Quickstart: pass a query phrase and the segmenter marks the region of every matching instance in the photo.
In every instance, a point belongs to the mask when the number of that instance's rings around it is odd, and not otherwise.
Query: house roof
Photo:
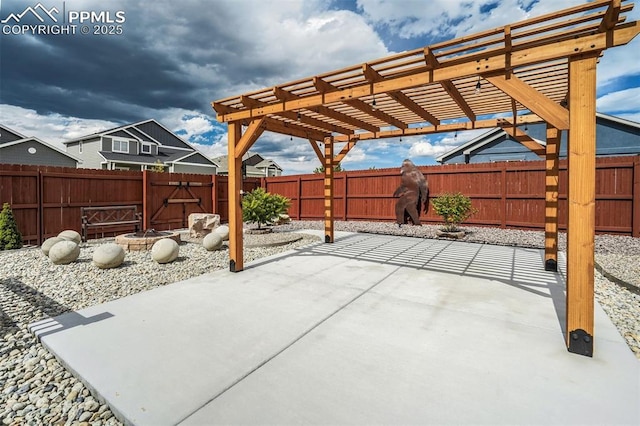
[[[82,163],[82,160],[60,149],[53,145],[39,139],[35,137],[26,137],[24,138],[0,144],[0,149],[1,149],[16,145],[31,142],[36,142],[69,158],[77,162],[78,163]]]
[[[454,156],[462,154],[467,155],[501,138],[512,138],[506,131],[501,128],[495,128],[459,146],[436,158],[436,161],[441,163]],[[535,138],[531,138],[536,142],[542,146],[546,146],[546,141],[540,140]]]
[[[104,136],[122,137],[155,144],[159,147],[158,156],[114,153],[101,151],[100,154],[105,160],[139,164],[152,164],[159,160],[165,163],[175,163],[180,162],[185,163],[200,164],[204,166],[219,166],[209,159],[196,148],[176,135],[154,119],[150,119],[109,129],[63,142],[65,144],[82,141]],[[184,158],[190,160],[180,161]],[[192,156],[195,152],[198,156]]]
[[[0,145],[8,142],[12,142],[18,140],[27,138],[23,135],[14,130],[7,127],[1,124],[0,125]]]
[[[284,169],[274,161],[270,159],[265,159],[259,154],[255,152],[249,151],[243,155],[243,163],[245,163],[247,174],[264,174],[263,168],[275,166],[281,171]],[[228,156],[224,155],[213,158],[213,159],[219,166],[218,172],[225,173],[228,171]],[[262,160],[253,165],[248,164],[247,160],[257,156]]]
[[[455,148],[436,158],[436,161],[441,163],[452,157],[462,154],[470,154],[475,151],[500,138],[504,137],[513,139],[506,131],[501,128],[495,128]],[[638,129],[640,129],[640,123],[601,113],[596,113],[596,117],[601,119],[601,120],[614,122]],[[532,138],[534,140],[542,146],[546,146],[546,141]]]

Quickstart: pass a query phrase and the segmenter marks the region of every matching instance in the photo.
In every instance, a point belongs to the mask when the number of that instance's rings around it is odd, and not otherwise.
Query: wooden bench
[[[87,207],[81,207],[82,235],[82,240],[86,242],[89,229],[94,228],[120,227],[134,224],[136,233],[142,229],[142,214],[137,211],[137,206],[133,205],[126,206]]]

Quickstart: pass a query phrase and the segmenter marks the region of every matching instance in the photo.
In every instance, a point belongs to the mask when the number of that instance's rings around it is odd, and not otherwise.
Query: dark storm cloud
[[[229,20],[223,7],[213,10],[210,3],[194,3],[191,8],[187,2],[178,5],[160,2],[120,3],[126,14],[122,35],[84,35],[80,34],[58,35],[4,35],[0,47],[1,103],[31,108],[42,114],[54,113],[84,118],[97,118],[115,121],[133,121],[149,117],[149,111],[174,108],[198,111],[211,115],[209,102],[227,95],[230,87],[249,82],[258,85],[269,80],[269,76],[282,74],[283,64],[256,63],[250,44],[229,35]],[[20,13],[26,7],[24,2],[3,2],[2,19],[10,12]]]

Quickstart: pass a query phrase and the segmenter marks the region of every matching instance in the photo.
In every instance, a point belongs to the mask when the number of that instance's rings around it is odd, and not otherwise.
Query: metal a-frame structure
[[[628,43],[640,32],[640,22],[625,22],[625,15],[634,5],[623,0],[598,0],[579,6],[335,71],[212,102],[219,121],[228,124],[230,271],[243,270],[242,212],[241,208],[242,184],[241,165],[243,156],[265,130],[308,140],[324,167],[325,243],[334,241],[333,169],[356,144],[368,140],[486,128],[501,127],[546,160],[546,184],[545,269],[557,269],[558,213],[558,151],[561,131],[568,131],[568,190],[566,334],[568,351],[589,356],[593,353],[594,299],[596,76],[597,60],[605,50]],[[518,127],[535,122],[546,122],[548,143],[543,148]]]

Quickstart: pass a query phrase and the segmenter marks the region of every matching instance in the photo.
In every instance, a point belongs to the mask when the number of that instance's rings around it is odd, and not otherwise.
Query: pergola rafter
[[[477,129],[501,127],[518,141],[546,159],[546,207],[545,268],[555,270],[557,263],[557,222],[558,147],[561,131],[568,131],[568,171],[567,346],[570,351],[591,356],[593,348],[593,266],[595,196],[595,77],[598,58],[607,49],[626,44],[640,32],[639,22],[627,22],[624,14],[633,8],[633,3],[620,0],[596,0],[588,3],[508,25],[342,69],[219,100],[212,103],[220,122],[229,124],[230,270],[243,270],[241,191],[241,158],[264,130],[308,140],[324,168],[325,184],[325,242],[333,242],[333,168],[361,141]],[[539,122],[547,123],[547,140],[545,148],[518,128],[522,125]],[[337,143],[345,143],[336,156]]]

